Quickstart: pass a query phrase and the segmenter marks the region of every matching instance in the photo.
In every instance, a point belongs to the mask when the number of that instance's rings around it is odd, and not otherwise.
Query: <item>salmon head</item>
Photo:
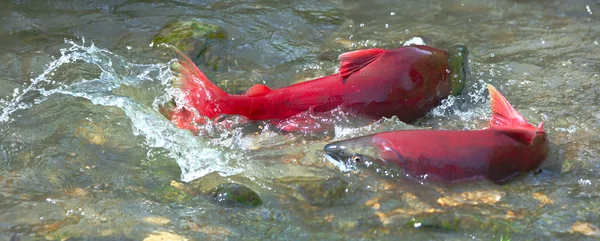
[[[341,164],[350,167],[358,165],[373,166],[387,166],[391,162],[400,163],[401,159],[397,152],[384,140],[378,137],[374,134],[336,142],[325,145],[324,150],[326,156],[333,164],[337,165]]]
[[[464,89],[470,75],[468,65],[468,58],[469,50],[463,45],[455,45],[445,50],[438,49],[423,45],[412,46],[388,50],[377,48],[358,50],[344,53],[339,56],[340,64],[340,77],[344,83],[355,73],[368,72],[371,78],[379,80],[389,78],[396,79],[396,77],[406,75],[406,69],[398,68],[410,64],[415,64],[417,72],[423,72],[419,74],[434,73],[446,71],[448,74],[447,78],[450,83],[451,95],[460,95]],[[368,78],[364,75],[358,79]]]

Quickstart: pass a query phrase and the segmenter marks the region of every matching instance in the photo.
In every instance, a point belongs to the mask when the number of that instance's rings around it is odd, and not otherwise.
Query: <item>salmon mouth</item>
[[[348,147],[339,142],[329,144],[324,147],[325,159],[344,172],[358,169],[357,168],[357,165],[362,163],[362,156],[361,154],[349,152]]]
[[[347,155],[345,152],[345,146],[337,144],[338,143],[330,143],[332,144],[327,144],[324,148],[325,156],[331,161],[345,164],[347,160],[348,160]]]

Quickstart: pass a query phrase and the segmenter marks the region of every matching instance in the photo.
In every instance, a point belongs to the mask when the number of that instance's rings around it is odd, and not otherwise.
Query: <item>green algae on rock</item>
[[[300,200],[303,200],[312,205],[319,206],[328,206],[340,204],[344,204],[344,200],[346,196],[346,191],[348,187],[348,182],[340,178],[305,177],[291,177],[287,178],[282,178],[276,181],[282,183],[292,190],[293,196]]]
[[[212,195],[215,201],[219,204],[223,206],[232,207],[256,207],[262,204],[262,200],[261,200],[259,195],[251,189],[243,185],[235,183],[228,183],[217,186],[213,189]]]
[[[189,201],[192,197],[192,195],[176,185],[170,184],[172,185],[162,185],[152,189],[148,189],[150,194],[149,197],[160,203],[184,203]]]
[[[153,44],[168,44],[177,48],[190,57],[193,61],[201,63],[214,70],[218,68],[223,58],[214,52],[226,44],[227,32],[220,26],[213,24],[196,21],[188,21],[178,20],[169,23],[153,38]]]

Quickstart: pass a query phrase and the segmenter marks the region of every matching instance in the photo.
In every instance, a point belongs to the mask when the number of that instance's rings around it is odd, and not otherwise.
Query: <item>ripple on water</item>
[[[21,1],[5,3],[0,11],[0,38],[2,42],[0,60],[0,174],[0,221],[0,238],[10,239],[13,232],[38,235],[50,239],[64,239],[69,236],[184,239],[305,239],[328,240],[351,239],[396,239],[404,236],[416,240],[499,240],[597,239],[600,220],[598,216],[599,116],[597,83],[600,51],[598,43],[597,5],[587,0],[559,1],[406,1],[401,4],[391,1],[342,2],[338,1],[268,2],[195,1],[51,2],[36,4]],[[322,159],[323,139],[283,135],[268,130],[258,134],[223,130],[213,125],[208,137],[197,137],[172,127],[156,110],[177,91],[168,89],[170,60],[158,48],[148,51],[149,40],[167,20],[194,18],[221,25],[230,33],[232,47],[223,52],[251,64],[214,75],[238,86],[264,82],[275,87],[335,72],[339,52],[369,47],[394,48],[417,35],[436,48],[464,42],[470,49],[473,79],[464,96],[449,99],[412,126],[389,118],[373,123],[352,123],[353,118],[335,112],[341,123],[327,138],[342,139],[385,130],[420,128],[476,130],[487,126],[489,106],[485,83],[496,85],[530,122],[544,121],[560,157],[562,172],[529,173],[501,186],[480,182],[454,187],[393,177],[366,168],[342,173]],[[252,210],[224,208],[206,200],[213,185],[240,181],[260,194],[263,204]],[[93,45],[61,41],[81,35],[94,39],[100,48]],[[139,59],[160,64],[135,64],[128,59]],[[45,53],[59,52],[57,48],[65,48],[53,59]],[[198,178],[193,182],[179,182]]]

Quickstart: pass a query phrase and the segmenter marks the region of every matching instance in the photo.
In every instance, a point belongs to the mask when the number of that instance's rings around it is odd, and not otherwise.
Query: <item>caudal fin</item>
[[[219,100],[228,96],[228,94],[210,81],[183,52],[177,49],[173,48],[178,58],[178,65],[175,65],[173,69],[177,72],[179,84],[180,84],[179,88],[184,91],[186,98],[200,113],[202,115],[212,118],[217,115],[218,110]]]
[[[537,131],[543,131],[543,123],[537,128],[528,123],[519,112],[517,112],[501,93],[494,87],[488,84],[488,88],[490,96],[490,102],[492,113],[492,117],[489,123],[490,126],[506,134],[517,138],[527,144],[531,144],[535,137]]]

